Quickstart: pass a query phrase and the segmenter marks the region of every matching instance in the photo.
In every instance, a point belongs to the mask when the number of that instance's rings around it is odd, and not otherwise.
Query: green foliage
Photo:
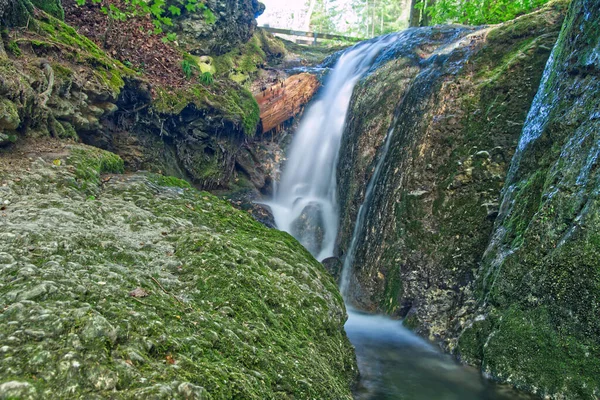
[[[503,22],[514,19],[518,16],[532,11],[546,4],[550,0],[445,0],[437,0],[434,5],[428,8],[426,12],[431,18],[431,24],[454,23],[458,23],[471,25],[494,24]]]
[[[173,42],[177,40],[177,34],[173,32],[172,32],[170,33],[169,33],[162,38],[162,40],[164,43]]]
[[[201,13],[207,24],[214,24],[216,21],[216,17],[206,5],[198,0],[176,0],[168,2],[164,0],[124,0],[125,7],[119,8],[111,4],[102,7],[102,11],[111,17],[121,21],[131,17],[151,15],[155,28],[155,33],[159,34],[163,32],[163,26],[173,26],[172,18],[182,15],[182,13]],[[75,0],[77,4],[81,6],[89,2],[93,4],[102,3],[102,0]],[[167,40],[176,40],[168,38]]]
[[[207,7],[203,4],[202,6],[204,7],[202,11],[203,17],[205,18],[205,22],[210,25],[214,25],[212,24],[216,23],[216,17],[212,11]]]
[[[195,68],[194,67],[194,66],[189,60],[185,59],[182,62],[182,69],[185,76],[187,80],[191,79],[192,76]]]
[[[201,74],[200,78],[200,82],[205,85],[212,85],[214,82],[213,74],[209,72],[205,72]]]

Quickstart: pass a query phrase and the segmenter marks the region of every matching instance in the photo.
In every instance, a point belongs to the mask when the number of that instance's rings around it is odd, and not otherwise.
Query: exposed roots
[[[44,72],[48,81],[48,85],[46,90],[40,94],[40,104],[42,108],[46,108],[46,105],[52,94],[54,85],[54,71],[51,66],[48,60],[42,60],[40,65]]]

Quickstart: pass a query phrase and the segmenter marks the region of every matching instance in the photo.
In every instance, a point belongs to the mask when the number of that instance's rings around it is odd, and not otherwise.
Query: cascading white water
[[[359,235],[363,228],[367,211],[367,207],[373,194],[375,185],[378,179],[384,162],[391,143],[394,132],[394,127],[397,122],[397,116],[392,123],[392,128],[388,131],[382,153],[377,163],[373,174],[368,184],[365,194],[364,200],[359,209],[351,241],[344,261],[340,285],[340,291],[345,300],[347,299],[350,280],[351,271],[354,260],[355,253],[359,238]]]
[[[293,140],[279,185],[273,199],[266,203],[271,209],[278,228],[293,235],[319,260],[333,256],[335,242],[338,231],[338,209],[336,199],[336,168],[342,135],[354,87],[382,49],[395,40],[396,35],[387,35],[376,40],[360,44],[346,51],[340,58],[326,80],[323,91],[318,100],[309,107]]]
[[[271,201],[264,203],[271,207],[278,228],[293,234],[319,261],[332,256],[338,230],[338,218],[336,170],[341,142],[353,89],[383,49],[395,42],[399,44],[411,38],[406,32],[387,36],[355,46],[342,55],[329,75],[320,98],[312,104],[306,113],[292,143],[280,182]],[[469,400],[482,399],[497,400],[516,399],[512,394],[498,395],[475,372],[462,368],[449,357],[436,352],[434,347],[405,328],[400,321],[381,316],[363,314],[347,304],[348,320],[345,326],[349,338],[355,347],[361,376],[361,384],[354,394],[356,399],[394,399],[406,398],[421,400],[436,398]],[[356,252],[379,179],[384,171],[384,162],[393,142],[394,128],[402,115],[396,115],[380,150],[373,174],[366,189],[364,201],[359,210],[351,242],[345,257],[340,289],[345,301],[349,300],[349,284]],[[426,82],[430,76],[424,76]]]

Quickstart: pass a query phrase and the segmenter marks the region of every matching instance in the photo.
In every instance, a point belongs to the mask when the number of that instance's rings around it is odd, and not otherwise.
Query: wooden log
[[[307,37],[317,39],[323,39],[336,40],[350,42],[354,42],[363,41],[364,39],[359,38],[340,35],[322,33],[314,32],[307,32],[287,29],[275,28],[265,26],[261,27],[261,28],[268,32],[276,34],[281,34],[300,37]]]
[[[320,86],[318,79],[314,75],[307,73],[303,73],[289,77],[284,81],[264,89],[255,96],[260,108],[260,116],[262,124],[262,131],[266,133],[281,126],[287,121],[296,116],[302,111],[305,105],[309,102]]]

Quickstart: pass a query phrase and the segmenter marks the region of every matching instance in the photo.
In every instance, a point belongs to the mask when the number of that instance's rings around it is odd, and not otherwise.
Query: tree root
[[[44,72],[48,81],[48,85],[46,90],[40,94],[40,103],[42,108],[47,108],[46,104],[52,95],[54,84],[55,77],[54,72],[48,60],[42,60],[40,65]]]

